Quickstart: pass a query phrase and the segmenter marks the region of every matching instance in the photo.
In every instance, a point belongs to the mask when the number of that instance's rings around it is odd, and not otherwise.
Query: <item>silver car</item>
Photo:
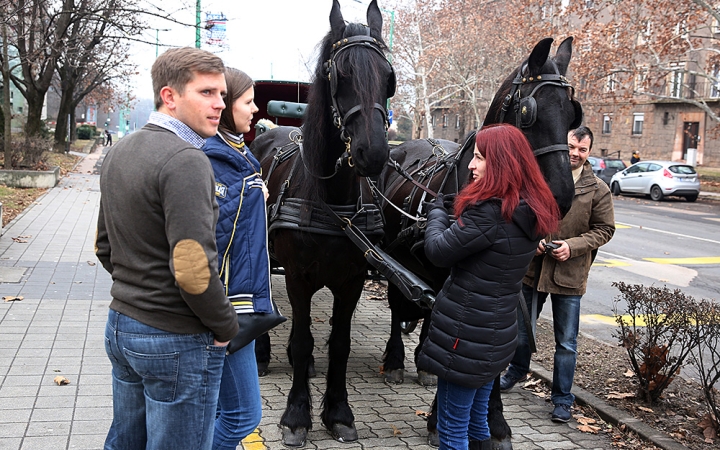
[[[619,195],[624,193],[649,195],[653,200],[658,201],[667,196],[683,196],[690,202],[697,200],[700,190],[700,182],[698,174],[692,166],[680,162],[664,161],[641,161],[616,174],[611,178],[610,187],[614,195]]]

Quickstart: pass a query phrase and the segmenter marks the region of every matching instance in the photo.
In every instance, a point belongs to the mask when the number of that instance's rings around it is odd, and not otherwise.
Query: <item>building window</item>
[[[442,128],[447,128],[448,126],[448,116],[447,114],[443,114],[442,119]]]
[[[604,114],[603,117],[602,134],[610,134],[611,132],[611,124],[612,120],[611,119],[611,115],[607,114]]]
[[[459,129],[460,127],[460,115],[458,114],[456,114],[455,119],[455,129]]]
[[[606,92],[613,92],[616,90],[617,86],[617,82],[616,75],[612,74],[607,77],[607,79],[605,89]]]
[[[635,135],[641,135],[643,130],[644,114],[645,113],[633,113],[633,121],[632,134]]]
[[[670,75],[671,78],[670,83],[670,89],[669,96],[676,98],[681,98],[682,94],[683,80],[683,70],[674,70]]]
[[[431,126],[434,127],[435,127],[435,115],[433,115],[435,114],[431,115]]]
[[[712,74],[713,80],[711,80],[711,89],[710,96],[714,98],[720,97],[720,66],[716,65],[713,67]]]

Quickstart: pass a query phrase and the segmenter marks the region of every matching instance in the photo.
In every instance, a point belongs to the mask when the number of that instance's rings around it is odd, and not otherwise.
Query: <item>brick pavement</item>
[[[99,178],[84,167],[80,172],[66,177],[23,214],[10,223],[0,241],[0,296],[24,296],[22,301],[0,302],[0,450],[65,449],[100,449],[112,418],[110,368],[104,349],[103,332],[109,300],[110,278],[95,259],[93,248],[99,196]],[[325,342],[329,333],[330,293],[324,289],[315,296],[313,306],[316,366],[319,375],[311,380],[315,429],[309,433],[307,449],[429,449],[425,442],[425,422],[415,411],[428,411],[435,390],[415,384],[416,373],[409,360],[405,383],[397,386],[384,385],[379,370],[389,326],[389,312],[384,301],[362,298],[354,319],[352,334],[353,345],[348,370],[348,390],[360,438],[358,442],[342,444],[335,442],[323,429],[318,418],[327,364]],[[550,405],[528,391],[516,389],[504,395],[506,415],[514,432],[514,449],[552,449],[563,448],[606,449],[611,447],[608,436],[580,433],[576,423],[554,424],[549,419]],[[256,434],[252,435],[240,446],[246,450],[281,449],[278,425],[291,384],[291,370],[286,358],[284,347],[290,328],[288,321],[273,331],[273,355],[268,376],[262,378],[263,418]],[[274,290],[279,306],[286,315],[290,314],[282,278],[274,277]],[[411,355],[417,339],[417,332],[406,337],[407,354]],[[70,385],[58,386],[52,381],[59,374],[70,380]]]

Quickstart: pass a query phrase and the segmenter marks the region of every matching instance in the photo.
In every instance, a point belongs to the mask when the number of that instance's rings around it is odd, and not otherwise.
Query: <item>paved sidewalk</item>
[[[88,167],[81,166],[78,173],[69,175],[8,226],[0,241],[0,295],[7,297],[23,296],[22,300],[0,303],[0,450],[60,449],[101,449],[112,418],[110,365],[104,351],[103,334],[109,300],[110,278],[94,257],[93,247],[99,198],[99,176],[90,173],[96,157]],[[362,298],[354,319],[352,334],[353,343],[348,370],[348,390],[360,438],[356,443],[337,444],[322,428],[319,418],[327,362],[325,344],[329,331],[331,299],[329,291],[323,290],[314,297],[313,310],[317,377],[311,380],[313,396],[315,429],[309,434],[307,449],[430,449],[425,443],[425,421],[415,412],[428,411],[435,389],[422,387],[413,382],[416,374],[409,358],[405,384],[395,386],[384,385],[379,371],[381,357],[389,330],[389,312],[385,301]],[[551,404],[526,390],[515,389],[504,396],[506,415],[514,433],[514,449],[607,449],[612,447],[608,436],[580,433],[574,420],[567,424],[555,424],[550,421]],[[290,321],[273,330],[273,355],[268,376],[262,378],[263,418],[257,433],[249,437],[241,447],[246,450],[281,449],[278,425],[291,384],[291,371],[284,350],[290,328]],[[273,277],[274,291],[279,307],[287,316],[291,313],[284,290],[283,278]],[[405,337],[408,356],[417,342],[416,332]],[[64,376],[71,382],[61,387],[52,381],[56,376]]]

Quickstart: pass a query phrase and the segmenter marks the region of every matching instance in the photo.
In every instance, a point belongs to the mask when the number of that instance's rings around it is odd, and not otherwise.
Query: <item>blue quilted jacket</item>
[[[219,206],[219,213],[216,231],[219,273],[228,297],[238,313],[257,312],[271,312],[270,262],[267,247],[267,234],[266,209],[260,173],[260,165],[246,146],[241,149],[244,153],[230,146],[218,135],[208,138],[203,149],[212,165],[216,181],[215,197]]]

